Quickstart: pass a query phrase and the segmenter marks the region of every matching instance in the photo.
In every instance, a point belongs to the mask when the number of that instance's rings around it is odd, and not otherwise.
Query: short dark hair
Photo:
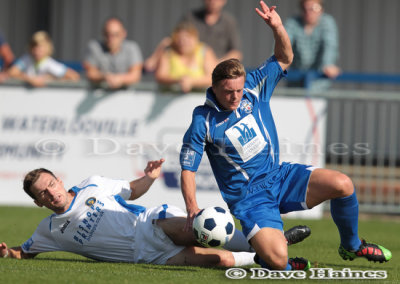
[[[227,60],[223,61],[217,65],[213,71],[212,76],[212,85],[214,86],[221,81],[227,79],[235,79],[243,76],[244,77],[246,76],[246,72],[244,67],[242,63],[237,59],[232,58]]]
[[[55,178],[57,178],[56,177],[53,172],[44,168],[38,168],[27,173],[25,176],[23,183],[23,188],[24,190],[29,196],[35,200],[36,200],[36,197],[34,195],[31,190],[32,186],[38,179],[42,173],[47,173],[51,175]]]

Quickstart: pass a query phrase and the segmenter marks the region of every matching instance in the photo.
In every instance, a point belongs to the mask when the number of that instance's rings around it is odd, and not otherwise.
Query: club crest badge
[[[240,109],[244,111],[244,112],[248,114],[252,112],[253,106],[251,102],[246,99],[245,99],[241,101],[240,105]]]

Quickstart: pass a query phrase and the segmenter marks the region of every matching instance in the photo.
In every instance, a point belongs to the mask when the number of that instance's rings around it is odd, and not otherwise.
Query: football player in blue
[[[275,38],[274,54],[257,69],[247,74],[242,64],[237,60],[232,59],[224,61],[217,65],[212,74],[212,85],[207,91],[205,104],[195,108],[190,126],[184,136],[180,159],[182,171],[181,176],[181,185],[188,215],[185,229],[190,230],[194,216],[200,211],[196,199],[196,190],[195,175],[205,149],[221,193],[231,212],[241,223],[244,234],[257,253],[258,262],[265,268],[283,270],[299,269],[306,270],[310,267],[309,261],[303,258],[288,259],[288,251],[283,232],[283,224],[280,213],[309,209],[327,200],[331,200],[331,215],[338,228],[341,241],[338,254],[344,259],[363,257],[369,260],[383,262],[390,260],[391,252],[383,247],[360,240],[358,236],[358,203],[353,183],[349,177],[337,171],[312,167],[307,165],[279,162],[279,146],[277,134],[270,107],[270,98],[275,87],[281,78],[285,76],[293,58],[291,43],[275,6],[269,7],[261,0],[257,13],[271,29]]]

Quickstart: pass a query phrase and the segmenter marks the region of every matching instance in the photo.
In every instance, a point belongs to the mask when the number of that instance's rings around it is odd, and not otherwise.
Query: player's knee
[[[354,186],[352,181],[347,175],[340,173],[339,172],[335,178],[335,188],[337,192],[338,197],[343,197],[350,196],[354,191]]]
[[[283,256],[276,256],[269,260],[271,261],[267,262],[271,267],[272,269],[279,270],[285,270],[285,269],[287,265],[288,259],[287,254]]]
[[[263,258],[266,263],[273,269],[278,270],[283,270],[285,269],[287,265],[288,257],[287,250],[283,249],[277,249],[275,248],[267,255]]]
[[[275,255],[273,259],[272,260],[272,268],[279,270],[285,270],[285,269],[287,265],[288,259],[288,255],[286,250],[284,250],[279,253],[280,254]]]

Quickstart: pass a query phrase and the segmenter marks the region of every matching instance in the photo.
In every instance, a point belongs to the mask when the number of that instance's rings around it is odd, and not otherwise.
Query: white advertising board
[[[32,169],[43,167],[50,169],[63,180],[66,188],[72,187],[90,175],[100,175],[112,178],[132,180],[142,175],[147,160],[152,159],[165,158],[162,177],[158,179],[147,194],[138,200],[141,205],[150,206],[168,203],[185,208],[179,185],[180,170],[179,155],[183,135],[190,123],[192,112],[195,107],[204,103],[204,94],[173,95],[159,94],[149,91],[137,91],[131,90],[108,93],[100,90],[70,89],[55,88],[29,89],[22,87],[1,87],[0,92],[0,204],[15,205],[33,205],[32,200],[22,191],[22,181],[25,174]],[[325,101],[317,99],[309,100],[302,98],[277,97],[272,99],[271,103],[281,143],[281,161],[291,161],[323,166],[324,156],[323,152],[325,123]],[[202,163],[196,176],[198,204],[202,207],[217,205],[226,207],[219,193],[205,154]]]

